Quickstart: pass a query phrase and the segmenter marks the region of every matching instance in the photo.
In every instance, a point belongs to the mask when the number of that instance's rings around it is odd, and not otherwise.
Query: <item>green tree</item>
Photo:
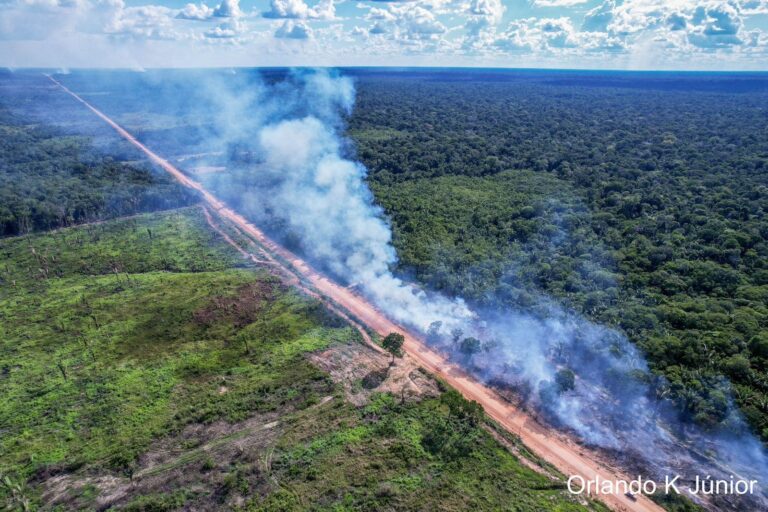
[[[391,364],[394,364],[394,360],[395,356],[402,357],[402,347],[404,343],[405,339],[403,335],[395,332],[391,332],[383,339],[382,345],[385,349],[391,353],[392,357]]]

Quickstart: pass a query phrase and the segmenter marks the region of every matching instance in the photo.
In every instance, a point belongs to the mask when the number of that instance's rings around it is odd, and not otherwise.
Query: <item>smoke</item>
[[[310,260],[335,276],[354,285],[395,320],[424,331],[432,322],[441,321],[448,327],[456,327],[473,316],[463,300],[427,293],[403,281],[391,272],[398,260],[391,242],[391,230],[365,182],[366,169],[360,163],[346,157],[349,152],[348,143],[339,136],[342,123],[341,115],[350,113],[354,99],[354,88],[350,78],[319,72],[292,74],[289,80],[259,91],[233,97],[217,95],[218,126],[224,127],[217,134],[231,155],[232,142],[256,162],[234,171],[240,178],[236,183],[249,183],[247,200],[236,190],[231,189],[231,175],[215,181],[216,188],[235,201],[262,225],[272,226],[272,234],[297,246]],[[249,111],[248,129],[242,130],[244,122],[235,119]],[[259,106],[246,110],[247,105]],[[220,83],[214,90],[221,91]]]
[[[247,74],[185,77],[180,82],[190,83],[181,99],[166,75],[154,78],[165,109],[177,109],[174,115],[206,119],[194,151],[204,155],[224,155],[227,172],[198,177],[236,208],[320,268],[357,289],[394,320],[424,334],[426,340],[484,382],[511,389],[545,420],[578,435],[585,443],[612,451],[633,468],[654,472],[656,477],[678,472],[689,482],[696,475],[737,475],[761,480],[768,476],[768,464],[764,447],[750,432],[730,400],[727,382],[706,383],[723,391],[725,422],[707,431],[687,421],[663,396],[666,382],[651,374],[640,352],[619,332],[593,323],[549,301],[535,312],[473,307],[460,298],[434,293],[406,282],[392,272],[398,262],[388,221],[365,183],[366,169],[352,157],[354,150],[343,136],[344,117],[352,111],[355,85],[349,78],[325,70],[255,77]],[[222,165],[220,157],[204,157],[199,163]]]

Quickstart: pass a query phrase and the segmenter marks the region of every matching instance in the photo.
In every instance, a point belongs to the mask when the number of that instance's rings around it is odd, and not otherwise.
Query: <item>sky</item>
[[[0,66],[61,68],[102,67],[141,69],[156,67],[333,66],[449,66],[620,69],[743,70],[768,70],[768,0],[229,0],[204,0],[196,4],[180,0],[0,0]]]

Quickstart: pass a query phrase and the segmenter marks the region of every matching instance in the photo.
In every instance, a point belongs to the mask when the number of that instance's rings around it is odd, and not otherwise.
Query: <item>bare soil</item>
[[[365,345],[357,344],[339,345],[309,355],[310,361],[319,368],[329,373],[334,381],[340,383],[344,388],[346,397],[350,402],[358,406],[367,404],[371,395],[376,392],[388,392],[406,401],[438,396],[440,392],[436,381],[425,372],[409,360],[396,360],[394,365],[390,365],[390,357]]]

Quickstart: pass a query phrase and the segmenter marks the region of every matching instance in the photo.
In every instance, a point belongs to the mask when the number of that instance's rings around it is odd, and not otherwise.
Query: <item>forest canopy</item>
[[[616,327],[644,350],[653,371],[661,377],[659,394],[673,398],[688,417],[706,425],[723,421],[727,406],[725,398],[730,392],[756,431],[768,440],[768,116],[768,76],[758,75],[505,72],[478,72],[460,78],[458,72],[377,74],[358,77],[358,103],[348,127],[358,154],[370,172],[369,183],[391,220],[401,269],[440,290],[462,295],[480,303],[535,308],[549,295],[599,322]]]
[[[112,146],[99,146],[88,134],[52,124],[34,113],[31,107],[37,99],[29,83],[19,80],[5,83],[0,99],[0,237],[51,229],[138,213],[180,207],[196,201],[195,195],[177,184],[167,175],[154,170],[131,151],[114,151],[115,137],[102,128]],[[62,120],[79,105],[63,103],[63,108],[58,112],[47,96],[41,104],[49,106]]]

